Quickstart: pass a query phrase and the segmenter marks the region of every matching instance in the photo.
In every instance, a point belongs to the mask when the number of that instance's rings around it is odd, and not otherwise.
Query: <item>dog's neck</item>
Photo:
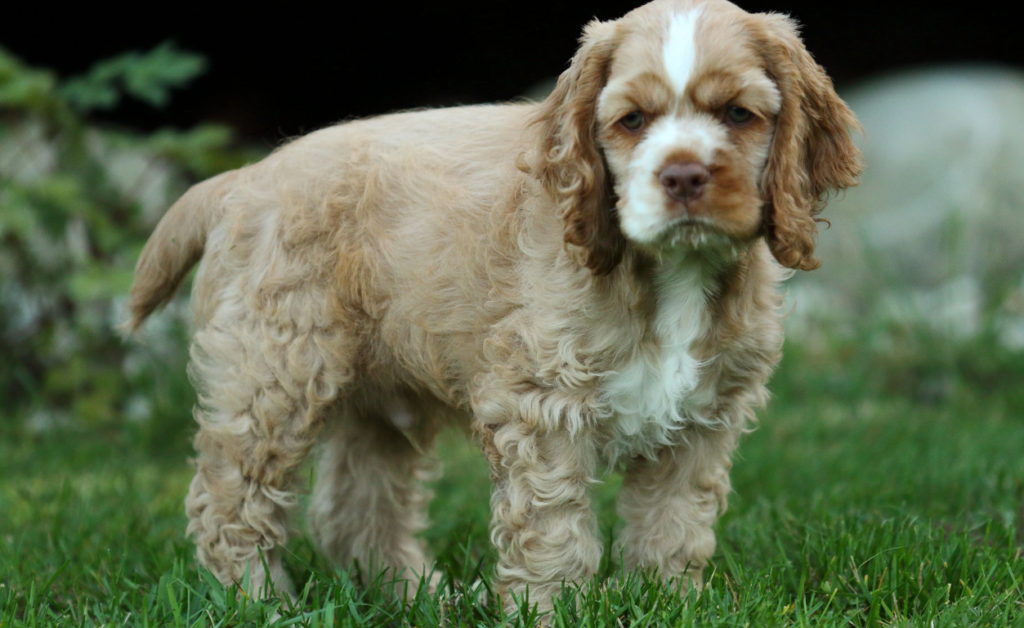
[[[611,439],[603,453],[611,465],[617,460],[639,455],[653,458],[659,448],[675,443],[679,428],[689,425],[715,425],[715,418],[706,412],[713,400],[706,396],[714,389],[700,386],[704,363],[698,350],[715,321],[709,313],[716,307],[724,285],[740,266],[733,253],[680,247],[657,255],[644,255],[635,250],[627,257],[646,323],[629,356],[610,370],[615,372],[604,379],[603,388],[614,417]]]
[[[627,256],[628,272],[632,279],[649,298],[648,302],[663,303],[665,293],[688,289],[703,293],[705,300],[716,298],[725,279],[734,274],[736,270],[750,254],[750,246],[739,244],[712,248],[694,248],[686,245],[654,251],[634,250],[633,255]]]

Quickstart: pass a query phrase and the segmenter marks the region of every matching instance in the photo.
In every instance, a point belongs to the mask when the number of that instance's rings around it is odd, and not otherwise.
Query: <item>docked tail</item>
[[[172,298],[189,271],[201,259],[209,232],[222,215],[224,196],[231,188],[239,172],[229,171],[194,186],[167,211],[146,243],[137,264],[128,303],[132,319],[126,325],[131,332],[137,330],[149,315]]]

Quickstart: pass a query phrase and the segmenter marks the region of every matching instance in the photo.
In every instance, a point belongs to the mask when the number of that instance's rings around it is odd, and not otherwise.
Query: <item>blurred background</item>
[[[456,0],[431,3],[288,3],[267,9],[135,3],[134,8],[7,1],[0,9],[0,625],[45,625],[200,625],[231,613],[231,600],[193,562],[181,506],[190,478],[193,391],[185,376],[190,315],[187,288],[130,341],[117,332],[137,255],[164,210],[194,182],[259,159],[290,137],[353,117],[411,108],[541,97],[568,62],[586,20],[617,18],[635,5],[624,1],[487,3]],[[790,625],[835,625],[1014,625],[1010,613],[1023,613],[1024,547],[1024,83],[1021,10],[981,3],[945,9],[937,2],[742,1],[746,10],[787,12],[803,24],[805,42],[863,122],[867,168],[861,185],[830,202],[817,250],[823,267],[788,281],[788,331],[783,361],[770,383],[773,398],[736,458],[730,508],[718,526],[719,547],[706,593],[688,603],[700,625]],[[439,448],[447,473],[437,481],[426,540],[444,572],[470,583],[489,573],[487,469],[475,446],[450,433]],[[314,590],[313,609],[384,608],[379,625],[436,625],[436,620],[399,621],[380,598],[365,597],[315,553],[307,536],[295,535],[285,562],[295,581]],[[603,539],[610,543],[616,529],[615,492],[621,480],[612,472],[593,491]],[[731,618],[718,604],[741,604],[745,618]],[[465,624],[495,623],[487,613]]]
[[[125,343],[115,330],[137,253],[163,211],[191,183],[261,157],[287,138],[349,118],[408,108],[506,100],[543,91],[571,57],[582,25],[590,18],[613,19],[635,6],[632,2],[602,0],[591,2],[337,4],[327,8],[293,3],[265,13],[141,6],[108,18],[88,3],[55,12],[40,2],[6,6],[0,26],[0,389],[2,429],[27,435],[62,428],[151,443],[156,451],[186,446],[191,393],[184,374],[188,320],[187,291],[135,341]],[[811,386],[844,394],[889,393],[942,402],[963,386],[1001,386],[1016,376],[1024,339],[1024,50],[1017,33],[1020,15],[991,9],[942,11],[934,3],[742,2],[746,10],[787,12],[803,24],[805,41],[864,123],[863,147],[869,164],[862,185],[831,204],[825,214],[833,225],[821,235],[822,269],[790,281],[790,344],[807,370],[778,379],[777,387],[797,392]]]

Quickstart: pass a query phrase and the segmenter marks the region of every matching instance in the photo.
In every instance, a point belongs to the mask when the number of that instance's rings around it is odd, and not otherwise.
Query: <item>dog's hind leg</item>
[[[400,396],[380,409],[369,410],[348,409],[331,424],[331,435],[325,441],[309,512],[311,531],[323,553],[334,563],[346,569],[357,563],[365,584],[385,571],[383,583],[392,583],[397,596],[406,599],[413,597],[423,577],[433,577],[427,587],[436,587],[439,574],[430,575],[432,562],[415,534],[426,527],[426,507],[431,496],[423,487],[435,464],[427,452],[432,444],[434,428],[414,429],[409,421],[424,421]]]
[[[190,370],[200,394],[196,414],[200,428],[195,438],[197,472],[186,500],[189,534],[196,542],[199,561],[227,585],[243,583],[248,573],[247,596],[292,595],[292,588],[281,562],[281,549],[288,537],[288,511],[295,505],[295,471],[313,444],[326,413],[348,376],[342,333],[329,325],[315,325],[294,321],[287,324],[266,323],[241,308],[223,308],[223,316],[215,315],[194,337]]]

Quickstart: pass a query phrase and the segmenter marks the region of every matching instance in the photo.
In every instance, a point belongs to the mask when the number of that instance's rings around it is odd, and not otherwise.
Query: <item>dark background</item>
[[[563,70],[574,49],[582,26],[589,18],[613,19],[641,3],[636,1],[602,0],[581,2],[525,1],[495,4],[459,0],[425,5],[338,3],[316,7],[296,3],[279,3],[263,12],[238,3],[230,10],[205,4],[203,9],[168,3],[130,11],[98,8],[93,2],[74,10],[45,3],[8,5],[0,22],[0,43],[31,65],[51,67],[64,76],[85,71],[94,61],[133,49],[148,49],[170,38],[185,49],[205,54],[210,70],[162,111],[132,102],[104,115],[108,120],[149,130],[162,126],[189,127],[200,121],[228,122],[246,138],[273,146],[281,139],[347,118],[420,106],[484,102],[509,99]],[[802,22],[807,46],[841,86],[890,69],[926,64],[987,61],[1024,68],[1020,10],[996,11],[992,3],[959,4],[947,9],[933,2],[740,1],[746,10],[785,12]]]

